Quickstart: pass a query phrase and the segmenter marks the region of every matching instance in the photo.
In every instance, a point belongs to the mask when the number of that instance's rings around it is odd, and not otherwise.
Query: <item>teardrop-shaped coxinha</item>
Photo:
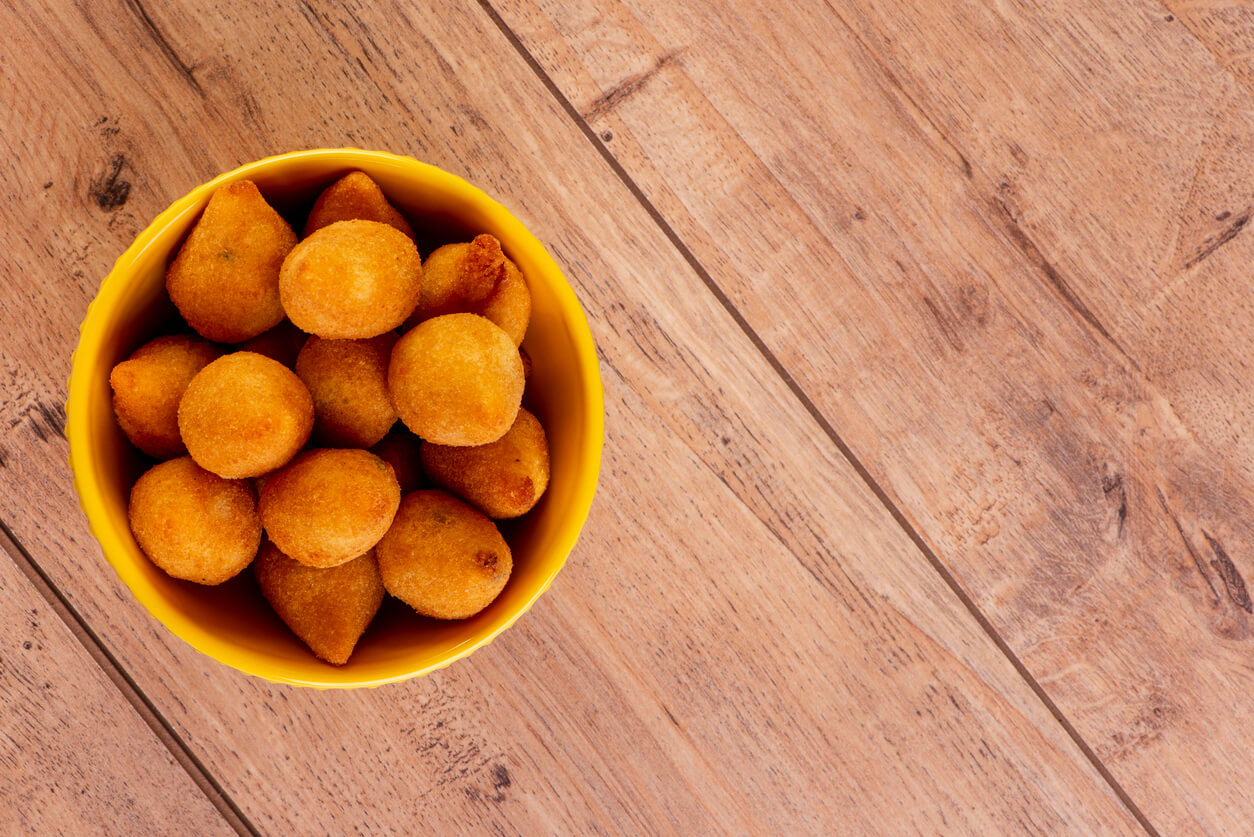
[[[305,224],[303,242],[248,180],[218,188],[166,273],[166,287],[174,304],[198,335],[171,335],[151,340],[114,368],[110,378],[119,425],[137,448],[162,461],[143,474],[132,488],[129,510],[132,532],[153,563],[174,577],[212,586],[233,577],[255,560],[257,579],[274,610],[320,658],[344,664],[388,591],[428,617],[461,620],[481,611],[501,593],[513,569],[510,548],[491,519],[526,514],[544,493],[549,479],[548,442],[537,418],[520,407],[530,360],[519,349],[530,320],[531,297],[523,276],[491,234],[440,247],[422,263],[408,222],[365,174],[355,171],[324,190]]]

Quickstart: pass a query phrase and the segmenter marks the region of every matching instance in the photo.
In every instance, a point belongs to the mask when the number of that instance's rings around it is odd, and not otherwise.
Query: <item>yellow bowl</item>
[[[217,661],[271,681],[321,687],[375,686],[425,674],[471,653],[505,630],[538,599],[563,565],[587,517],[598,479],[603,432],[603,396],[595,349],[585,315],[561,271],[536,238],[504,207],[460,178],[407,157],[353,149],[328,149],[288,153],[247,164],[191,191],[159,215],[117,261],[87,312],[73,360],[67,407],[71,465],[82,508],[107,560],[142,605],[174,634]],[[108,379],[110,369],[146,341],[179,325],[164,290],[164,270],[216,187],[241,179],[252,179],[274,207],[299,226],[318,192],[353,169],[369,174],[413,224],[423,253],[442,241],[467,240],[481,231],[495,235],[526,276],[533,298],[533,315],[524,345],[534,362],[525,402],[547,429],[551,450],[551,483],[539,506],[519,522],[501,526],[514,551],[514,570],[506,589],[490,607],[472,619],[448,623],[422,619],[393,599],[386,603],[346,666],[334,667],[317,660],[268,608],[248,571],[216,588],[171,579],[147,560],[135,542],[126,519],[130,487],[148,463],[129,443],[115,422]]]

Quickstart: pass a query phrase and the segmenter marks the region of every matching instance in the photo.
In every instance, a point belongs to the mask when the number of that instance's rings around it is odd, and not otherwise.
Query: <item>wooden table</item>
[[[7,556],[0,566],[0,833],[978,833],[1251,833],[1254,813],[1246,768],[1254,742],[1254,608],[1246,579],[1254,570],[1254,232],[1254,14],[1237,4],[1155,0],[938,4],[924,0],[521,0],[247,4],[94,2],[9,3],[0,15],[0,137],[7,149],[0,245],[0,510]],[[113,260],[162,207],[215,174],[275,152],[343,144],[406,153],[468,178],[500,198],[551,248],[589,313],[606,389],[606,445],[599,494],[581,540],[556,584],[518,625],[472,657],[425,678],[376,690],[324,692],[275,686],[222,667],[172,637],[129,596],[90,537],[71,486],[61,408],[78,322]]]

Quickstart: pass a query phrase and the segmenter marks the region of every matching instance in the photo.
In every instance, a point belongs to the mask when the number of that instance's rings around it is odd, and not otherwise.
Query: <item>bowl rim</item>
[[[72,357],[66,405],[69,463],[79,504],[105,557],[136,601],[173,634],[216,662],[271,682],[319,688],[375,687],[424,675],[447,666],[491,642],[533,606],[565,564],[586,521],[599,479],[604,432],[604,397],[597,353],[586,315],[566,277],[540,241],[503,205],[463,178],[409,156],[350,147],[301,150],[270,156],[238,166],[192,189],[157,215],[115,262],[86,309]],[[452,649],[443,659],[412,669],[377,678],[301,678],[265,670],[264,659],[218,637],[174,608],[134,565],[120,557],[126,548],[106,513],[100,472],[91,456],[90,425],[86,419],[90,403],[91,372],[83,348],[97,349],[107,336],[106,319],[118,305],[127,275],[168,227],[181,221],[188,213],[199,212],[213,190],[283,162],[311,160],[347,169],[363,168],[363,163],[400,168],[426,182],[434,183],[478,206],[514,242],[524,242],[543,274],[559,281],[548,282],[573,342],[587,419],[580,446],[580,460],[589,464],[580,473],[568,514],[554,539],[554,552],[562,554],[532,596],[523,601],[499,626]],[[328,666],[329,676],[345,670]]]

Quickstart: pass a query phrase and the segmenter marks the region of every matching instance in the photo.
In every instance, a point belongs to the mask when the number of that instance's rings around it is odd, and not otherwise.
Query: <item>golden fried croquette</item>
[[[278,324],[284,317],[279,291],[279,272],[285,258],[298,241],[288,223],[271,208],[251,181],[243,180],[216,189],[203,213],[166,273],[166,286],[171,300],[194,330],[211,341],[238,342],[254,337]]]
[[[223,478],[237,479],[262,475],[287,463],[308,440],[314,421],[313,402],[307,388],[293,372],[274,360],[252,352],[235,352],[210,363],[195,376],[187,387],[178,409],[178,427],[189,452],[198,464]]]
[[[127,359],[112,368],[109,379],[113,394],[113,406],[119,424],[129,440],[143,452],[157,459],[168,459],[187,453],[179,433],[177,415],[179,402],[188,384],[199,371],[222,354],[219,349],[203,339],[182,334],[156,338],[138,349]]]
[[[379,186],[364,172],[355,171],[338,180],[321,193],[311,211],[304,228],[305,237],[322,228],[341,220],[369,220],[388,224],[413,239],[414,233],[407,221],[387,200]]]
[[[529,289],[521,272],[514,263],[505,256],[497,239],[489,234],[481,234],[471,242],[444,245],[430,254],[423,264],[423,286],[419,302],[408,322],[413,325],[431,318],[452,313],[474,313],[486,317],[506,331],[516,346],[521,344],[530,319],[531,301]]]
[[[280,272],[279,287],[282,304],[292,322],[304,331],[329,339],[357,339],[373,337],[399,327],[412,312],[419,298],[422,280],[421,262],[414,242],[390,225],[368,220],[347,220],[336,222],[315,232],[296,246],[284,261]]]
[[[309,337],[296,361],[295,372],[307,386],[313,398],[315,414],[314,438],[321,444],[330,447],[369,447],[382,439],[398,418],[387,387],[387,372],[391,351],[397,340],[396,332],[387,332],[376,337],[362,340],[328,340],[314,336]]]
[[[223,479],[201,468],[188,455],[158,464],[140,476],[131,491],[128,513],[131,529],[141,549],[155,565],[173,577],[207,585],[217,585],[233,577],[249,564],[258,551],[262,530],[255,493],[247,481]]]
[[[424,282],[420,300],[410,320],[413,325],[432,317],[453,313],[466,313],[483,303],[504,278],[506,258],[496,238],[484,233],[470,242],[445,244],[434,251],[423,262]]]
[[[421,614],[440,619],[465,619],[481,611],[494,600],[505,586],[512,569],[512,556],[508,546],[494,524],[479,511],[442,491],[424,490],[407,494],[392,526],[375,549],[385,589]]]
[[[448,445],[482,445],[499,439],[515,421],[525,384],[519,351],[505,332],[485,318],[473,314],[461,313],[435,317],[420,324],[400,338],[392,352],[388,376],[393,402],[402,421],[424,441]]]
[[[313,568],[300,563],[283,554],[271,541],[265,541],[253,565],[255,575],[264,596],[281,619],[321,660],[336,665],[342,665],[348,661],[358,641],[379,609],[385,594],[373,550],[332,568]]]
[[[531,311],[531,298],[529,289],[521,272],[513,263],[507,260],[505,264],[505,277],[479,308],[478,313],[500,326],[511,338],[516,346],[522,343],[530,321]]]
[[[344,563],[374,547],[391,524],[400,502],[400,488],[392,469],[383,460],[364,450],[318,449],[305,452],[267,479],[261,492],[259,508],[262,522],[270,538],[284,554],[308,566],[329,567]]]
[[[424,486],[424,482],[420,458],[421,440],[402,425],[396,425],[379,442],[371,447],[370,451],[392,466],[403,495]]]
[[[238,350],[253,352],[270,358],[289,368],[294,366],[296,359],[308,336],[288,320],[284,319],[279,324],[265,332],[240,344]]]
[[[430,443],[423,445],[420,454],[424,473],[433,484],[447,490],[473,505],[490,517],[500,519],[517,517],[531,510],[547,487],[550,473],[549,453],[545,433],[539,421],[528,410],[520,409],[516,421],[502,438],[486,445],[467,447],[444,446]]]

